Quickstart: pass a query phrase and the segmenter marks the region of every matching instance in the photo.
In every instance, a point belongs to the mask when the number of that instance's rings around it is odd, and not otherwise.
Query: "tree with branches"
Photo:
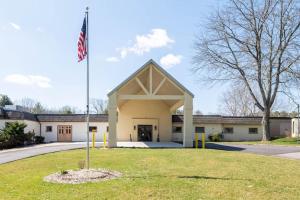
[[[91,99],[91,110],[93,113],[100,114],[108,114],[107,101],[100,99]]]
[[[300,25],[299,0],[229,0],[228,4],[223,9],[219,10],[208,19],[208,24],[203,35],[197,38],[195,45],[196,54],[194,58],[195,67],[194,70],[200,74],[206,75],[206,79],[213,83],[223,81],[230,81],[236,84],[244,84],[256,105],[263,113],[262,125],[263,127],[263,141],[270,140],[270,125],[269,120],[272,106],[278,93],[281,92],[288,95],[292,92],[291,88],[299,85],[300,71],[299,63],[300,57],[300,36],[299,38]],[[254,91],[259,91],[256,95]]]
[[[0,107],[4,107],[6,105],[13,105],[13,103],[10,98],[6,95],[4,95],[0,94]]]
[[[220,105],[220,112],[225,115],[238,116],[257,116],[260,114],[251,96],[244,86],[242,85],[233,85],[221,95],[223,96],[222,97]]]

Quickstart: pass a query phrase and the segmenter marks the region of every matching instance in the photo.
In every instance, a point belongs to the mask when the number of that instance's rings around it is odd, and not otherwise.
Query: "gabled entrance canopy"
[[[165,70],[154,61],[152,59],[147,62],[134,73],[110,92],[108,93],[108,97],[115,93],[118,93],[118,105],[121,106],[127,100],[162,100],[170,106],[172,112],[183,105],[184,97],[185,93],[194,98],[194,95]]]
[[[134,73],[114,89],[108,94],[109,100],[109,138],[111,146],[116,146],[116,133],[117,111],[121,109],[123,105],[132,100],[136,101],[140,101],[151,100],[151,101],[158,100],[163,102],[169,109],[170,113],[175,110],[184,105],[184,112],[191,117],[186,117],[185,119],[191,118],[189,124],[189,129],[191,129],[192,124],[192,100],[194,95],[167,72],[155,62],[152,59],[147,62]],[[186,131],[191,132],[191,130]]]

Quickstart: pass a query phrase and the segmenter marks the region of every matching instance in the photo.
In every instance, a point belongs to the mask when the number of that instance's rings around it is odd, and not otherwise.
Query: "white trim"
[[[150,69],[149,74],[149,87],[150,93],[151,95],[153,91],[152,90],[152,86],[153,88],[152,83],[153,83],[152,78],[152,66],[150,66],[150,67],[149,71]]]
[[[182,95],[119,95],[118,98],[120,100],[183,100],[184,98],[184,96]]]
[[[153,93],[155,95],[159,90],[166,80],[166,77],[164,77],[164,78],[159,84]]]
[[[135,79],[139,85],[143,90],[146,94],[149,94],[148,90],[145,88],[143,84],[137,76]]]
[[[181,107],[184,103],[184,101],[183,100],[176,102],[172,107],[171,105],[170,111],[172,112],[176,110],[177,108]]]

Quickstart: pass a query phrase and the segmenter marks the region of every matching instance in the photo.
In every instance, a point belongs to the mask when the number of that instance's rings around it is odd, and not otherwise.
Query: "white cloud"
[[[11,83],[20,84],[18,85],[36,86],[42,88],[48,88],[52,87],[50,83],[51,81],[48,77],[37,75],[30,75],[14,74],[10,74],[12,75],[7,75],[4,79],[4,81]]]
[[[119,58],[115,57],[109,57],[105,59],[107,60],[105,61],[110,62],[119,62]]]
[[[11,22],[10,23],[10,24],[14,29],[18,31],[22,29],[21,28],[18,24]]]
[[[182,55],[166,54],[168,55],[163,56],[160,60],[160,64],[165,68],[167,69],[173,67],[175,65],[180,64],[182,59]]]
[[[121,53],[121,58],[125,58],[128,54],[129,53],[133,53],[138,55],[142,55],[146,52],[149,52],[151,49],[164,47],[170,44],[176,42],[168,36],[166,29],[152,29],[151,32],[145,35],[138,35],[136,36],[134,44],[130,47],[125,47],[116,49]]]
[[[41,33],[45,31],[44,30],[42,27],[38,27],[37,26],[36,31]]]

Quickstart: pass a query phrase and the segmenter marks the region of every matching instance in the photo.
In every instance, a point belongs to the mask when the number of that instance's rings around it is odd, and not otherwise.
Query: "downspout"
[[[41,122],[39,120],[38,122],[40,126],[40,137],[41,135],[41,130],[42,130],[41,126]]]
[[[42,132],[41,123],[38,119],[37,115],[35,115],[36,119],[39,124],[40,134],[39,134],[41,137],[41,130]]]

